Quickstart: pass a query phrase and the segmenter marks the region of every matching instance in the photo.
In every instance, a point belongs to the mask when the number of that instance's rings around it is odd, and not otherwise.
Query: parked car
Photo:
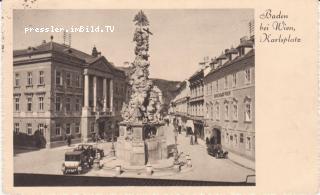
[[[85,151],[69,151],[65,153],[65,159],[62,165],[62,170],[63,174],[75,173],[80,174],[86,169],[88,169],[92,167],[94,159],[90,156],[85,153]]]
[[[207,144],[207,150],[208,154],[215,157],[216,158],[226,158],[228,157],[228,153],[227,151],[223,151],[221,147],[221,145],[217,144]]]
[[[98,156],[99,154],[99,158],[103,158],[104,157],[104,153],[103,149],[98,148],[96,145],[90,144],[80,144],[73,150],[76,151],[84,151],[85,153],[93,158],[98,158],[97,154]]]

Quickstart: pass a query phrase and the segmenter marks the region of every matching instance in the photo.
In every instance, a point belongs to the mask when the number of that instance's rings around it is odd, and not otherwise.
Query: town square
[[[256,176],[255,171],[255,44],[253,10],[249,9],[237,10],[222,10],[123,10],[119,12],[112,10],[88,11],[84,12],[48,11],[50,17],[46,20],[41,18],[46,14],[44,10],[33,11],[15,10],[14,28],[17,32],[14,39],[13,64],[13,130],[14,174],[50,175],[113,178],[137,178],[221,182],[231,185],[255,185]],[[82,17],[84,23],[92,20],[92,26],[98,26],[100,21],[109,19],[107,32],[82,32],[66,30],[68,27],[59,27],[62,31],[51,33],[50,29],[59,17],[65,17],[63,24],[74,30],[78,24],[73,24],[78,17]]]

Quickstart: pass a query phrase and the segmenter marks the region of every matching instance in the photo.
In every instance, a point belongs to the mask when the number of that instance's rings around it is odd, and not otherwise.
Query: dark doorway
[[[98,125],[98,129],[99,135],[102,139],[104,137],[105,127],[105,122],[99,122]]]
[[[214,128],[213,131],[213,135],[215,139],[215,144],[221,144],[221,133],[220,129],[216,128]]]

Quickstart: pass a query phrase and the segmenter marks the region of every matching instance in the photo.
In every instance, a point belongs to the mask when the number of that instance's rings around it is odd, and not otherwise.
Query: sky
[[[143,10],[147,16],[150,24],[150,30],[153,34],[150,38],[149,42],[150,77],[179,81],[189,78],[199,67],[199,62],[203,61],[205,56],[212,58],[219,56],[225,49],[237,46],[241,37],[249,35],[248,22],[254,18],[254,13],[253,9],[218,9],[182,10]],[[50,41],[50,36],[53,35],[53,41],[63,43],[63,32],[37,32],[25,33],[25,27],[61,27],[68,28],[82,26],[114,26],[114,32],[97,32],[71,33],[71,47],[90,54],[94,45],[108,60],[118,66],[122,66],[125,61],[134,62],[134,50],[135,44],[132,40],[135,27],[133,21],[134,16],[140,10],[127,10],[122,9],[118,10],[14,10],[13,19],[13,49],[24,49],[40,45],[43,40]]]

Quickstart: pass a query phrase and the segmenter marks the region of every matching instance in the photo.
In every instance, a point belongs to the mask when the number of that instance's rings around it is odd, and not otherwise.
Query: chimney
[[[249,40],[247,36],[243,36],[245,37],[240,38],[240,43],[238,47],[237,46],[238,53],[239,51],[239,56],[242,56],[246,54],[252,49],[253,49],[254,45],[254,38],[252,41],[251,39]]]

